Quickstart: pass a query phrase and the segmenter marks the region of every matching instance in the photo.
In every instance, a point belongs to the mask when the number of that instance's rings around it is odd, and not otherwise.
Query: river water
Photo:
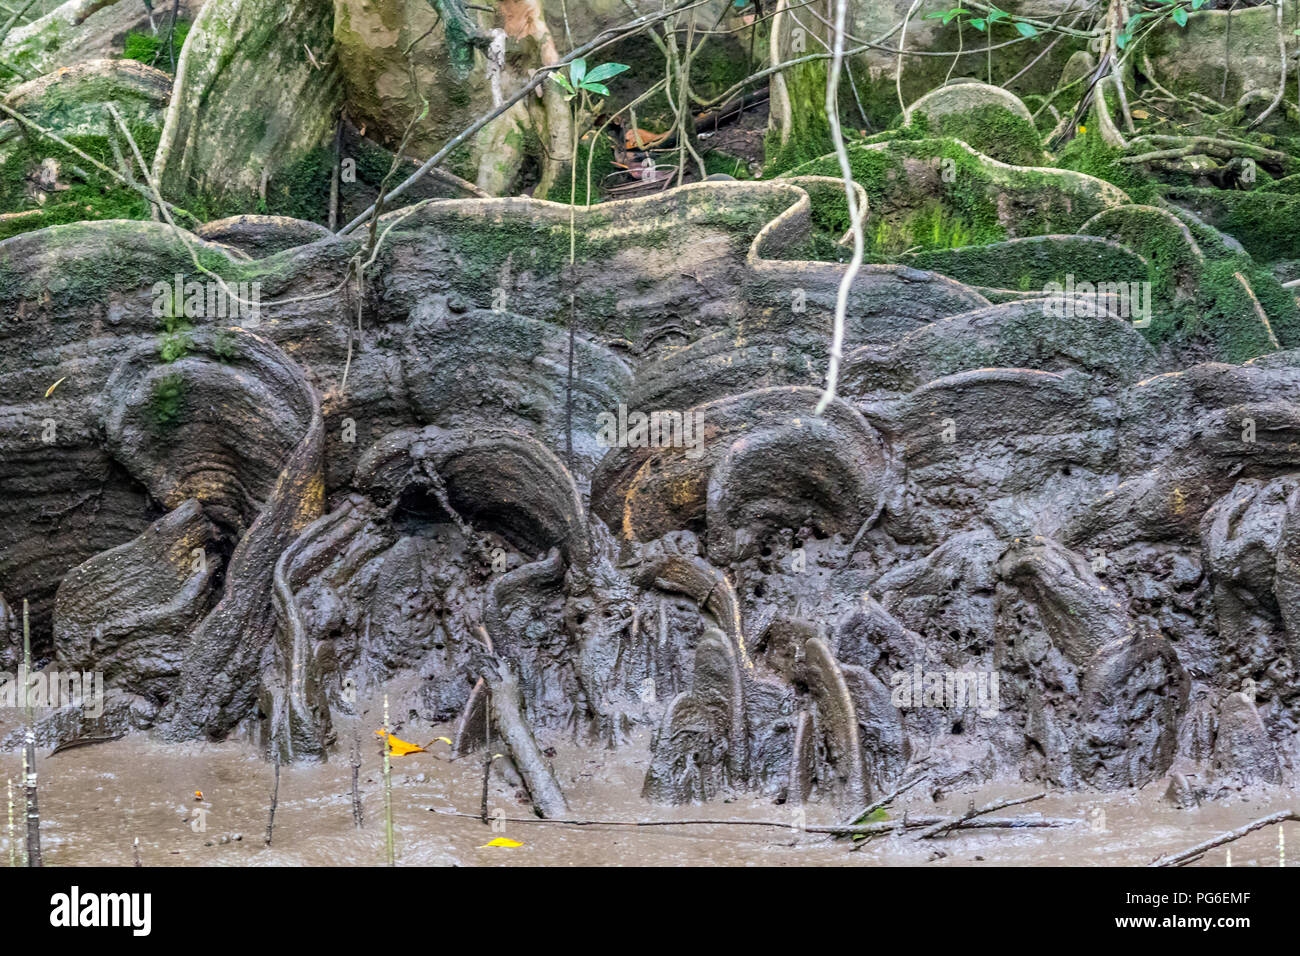
[[[1162,803],[1163,782],[1134,793],[1057,795],[999,812],[997,816],[1041,815],[1079,820],[1070,828],[973,831],[922,841],[913,833],[877,838],[855,853],[848,842],[786,828],[709,825],[642,828],[504,822],[492,830],[478,819],[482,782],[482,754],[453,761],[440,741],[427,752],[394,759],[391,781],[397,865],[973,865],[1141,865],[1287,806],[1291,792],[1278,788],[1184,811]],[[349,755],[353,726],[342,725],[340,754],[327,763],[282,767],[272,846],[264,844],[274,771],[249,742],[170,744],[142,735],[38,758],[42,839],[46,865],[132,865],[136,838],[143,866],[383,865],[385,855],[380,742],[369,725],[361,732],[363,826],[353,824]],[[557,746],[554,763],[574,819],[628,820],[711,819],[793,821],[790,810],[758,797],[691,807],[657,807],[639,798],[650,743],[645,737],[618,751]],[[942,796],[937,803],[918,786],[890,815],[959,813],[969,806],[1042,790],[1030,784],[1013,784]],[[1276,826],[1231,844],[1233,866],[1276,866],[1280,860]],[[489,806],[507,817],[532,817],[504,775],[493,773]],[[422,744],[450,733],[447,726],[411,724],[393,730],[400,738]],[[0,753],[0,787],[8,776],[18,785],[21,757]],[[813,806],[806,810],[808,824],[837,823],[829,807]],[[1197,865],[1222,867],[1228,858],[1223,848],[1210,851]],[[1286,824],[1292,855],[1300,858],[1300,824]],[[9,860],[8,831],[0,835],[0,866]],[[498,836],[519,842],[519,847],[483,846]],[[15,807],[15,833],[22,833],[21,806]]]

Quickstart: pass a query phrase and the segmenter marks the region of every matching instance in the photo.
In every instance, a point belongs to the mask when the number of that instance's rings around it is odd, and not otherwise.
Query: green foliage
[[[1039,35],[1037,29],[1033,23],[1010,14],[991,5],[989,12],[981,17],[974,16],[971,12],[960,7],[955,7],[945,11],[937,11],[926,14],[925,19],[939,19],[944,26],[955,20],[966,23],[982,32],[990,29],[997,23],[1009,23],[1024,37],[1029,38]]]
[[[581,93],[588,93],[604,97],[609,95],[609,91],[603,82],[629,69],[627,65],[611,63],[599,65],[588,71],[586,61],[582,58],[577,58],[569,63],[569,75],[559,72],[552,73],[550,77],[566,91],[566,100],[572,100]]]
[[[1189,18],[1188,10],[1196,11],[1202,8],[1207,0],[1149,0],[1154,8],[1140,11],[1130,16],[1123,29],[1116,37],[1116,44],[1122,51],[1137,38],[1137,31],[1145,24],[1147,32],[1160,22],[1170,19],[1180,27],[1185,27]]]

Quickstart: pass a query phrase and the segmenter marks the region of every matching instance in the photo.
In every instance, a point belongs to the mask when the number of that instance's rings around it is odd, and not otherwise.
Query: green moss
[[[1084,133],[1075,137],[1060,154],[1056,164],[1058,168],[1074,170],[1109,182],[1125,191],[1133,202],[1143,204],[1151,202],[1156,197],[1156,189],[1153,182],[1137,173],[1132,166],[1116,162],[1123,152],[1105,144],[1099,132],[1092,125],[1085,127]]]
[[[1300,174],[1293,174],[1280,179],[1273,180],[1259,187],[1262,192],[1280,193],[1290,195],[1300,195]]]
[[[598,136],[590,136],[579,142],[576,169],[576,183],[572,182],[569,168],[566,164],[545,198],[553,202],[570,203],[571,186],[574,190],[574,202],[579,205],[597,202],[600,197],[601,185],[609,175],[615,171],[613,145],[608,136],[602,134]],[[591,196],[589,200],[587,188],[587,171],[589,157],[591,161]]]
[[[1164,194],[1173,201],[1192,208],[1209,224],[1237,239],[1254,258],[1264,263],[1294,258],[1300,251],[1300,196],[1278,191],[1249,192],[1188,187],[1168,189]]]
[[[989,104],[967,112],[946,114],[936,118],[930,124],[935,135],[959,139],[986,155],[1013,165],[1040,166],[1044,159],[1038,131],[1022,117],[999,105]],[[913,122],[928,119],[924,115],[916,113]]]
[[[297,162],[280,170],[267,182],[265,213],[324,223],[328,220],[329,202],[334,166],[334,158],[332,148],[316,147],[308,152]],[[361,173],[362,165],[358,159],[358,179],[363,178]]]
[[[851,147],[848,152],[853,179],[866,190],[873,218],[869,231],[871,261],[887,261],[909,248],[950,248],[956,245],[979,244],[1006,239],[1006,229],[1000,224],[995,191],[989,189],[989,179],[978,159],[952,140],[900,140],[887,149]],[[950,173],[940,177],[941,193],[935,197],[923,183],[916,182],[908,165],[917,161]],[[842,235],[849,227],[847,205],[828,206],[821,213],[821,225],[829,234]],[[840,176],[838,161],[832,154],[798,167],[791,175]]]
[[[157,35],[153,33],[132,31],[127,34],[124,44],[123,57],[164,69],[171,69],[170,53],[178,60],[191,25],[185,21],[178,21],[173,28],[171,46],[169,50],[167,37]]]
[[[0,167],[0,211],[29,214],[0,221],[0,239],[47,226],[106,219],[145,219],[150,217],[150,205],[143,195],[120,184],[75,154],[47,141],[23,139]],[[116,168],[118,162],[108,136],[67,136],[70,143],[110,168]],[[32,178],[44,160],[52,159],[59,164],[58,189],[46,195],[44,202]],[[129,123],[128,127],[144,155],[151,155],[157,146],[159,131],[151,124]],[[117,138],[118,156],[130,156],[130,147],[123,139]]]
[[[173,373],[155,379],[152,385],[148,407],[155,424],[160,427],[175,424],[180,418],[186,391],[186,382],[181,374]]]
[[[987,245],[950,249],[935,248],[908,256],[906,261],[921,268],[936,271],[967,284],[997,288],[1042,289],[1052,281],[1065,285],[1068,275],[1091,283],[1149,281],[1148,270],[1139,256],[1113,243],[1081,237],[1037,237]],[[1011,286],[1011,277],[1017,275],[1019,279]]]
[[[738,180],[746,180],[752,178],[745,160],[719,150],[711,150],[703,155],[707,173],[711,175],[718,174],[728,175]]]

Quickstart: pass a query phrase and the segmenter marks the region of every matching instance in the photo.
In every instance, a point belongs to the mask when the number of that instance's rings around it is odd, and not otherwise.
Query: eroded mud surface
[[[1060,829],[962,833],[920,842],[912,834],[877,838],[855,853],[844,840],[780,829],[721,826],[638,828],[509,823],[493,832],[477,820],[452,816],[447,811],[479,812],[482,763],[477,756],[452,762],[423,753],[394,761],[393,802],[398,865],[516,866],[521,865],[959,865],[1141,865],[1287,806],[1288,793],[1275,788],[1184,810],[1172,808],[1154,791],[1080,795],[1058,794],[1017,810],[1014,815],[1077,819],[1077,826]],[[263,846],[273,774],[254,746],[239,742],[171,744],[136,737],[41,760],[43,835],[47,865],[133,865],[132,839],[139,836],[141,864],[148,866],[382,865],[384,858],[380,759],[374,737],[364,742],[361,776],[364,828],[353,827],[348,760],[283,768],[272,848]],[[712,819],[781,821],[791,819],[789,808],[754,799],[718,800],[695,807],[649,807],[635,795],[650,756],[644,736],[619,751],[566,747],[556,753],[555,766],[574,818],[631,820]],[[973,799],[978,805],[1035,792],[1030,785],[1012,785],[942,795],[905,797],[891,816],[961,813]],[[1233,866],[1276,866],[1277,834],[1269,829],[1232,844]],[[495,773],[489,806],[509,817],[532,816],[503,775]],[[404,727],[410,737],[424,741],[451,730],[444,725]],[[806,820],[812,825],[839,822],[828,807],[809,807]],[[1196,866],[1223,866],[1225,850],[1210,851]],[[481,846],[499,835],[525,844],[506,849]],[[207,809],[204,833],[191,829],[199,807]]]

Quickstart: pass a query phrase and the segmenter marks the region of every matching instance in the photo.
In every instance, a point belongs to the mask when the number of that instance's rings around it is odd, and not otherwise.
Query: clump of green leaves
[[[940,19],[945,26],[955,19],[966,23],[982,32],[1000,22],[1004,22],[1013,26],[1023,37],[1033,37],[1038,35],[1038,30],[1032,22],[1016,17],[991,5],[988,13],[982,17],[973,16],[971,11],[959,7],[955,7],[945,11],[936,11],[925,15],[925,19]]]
[[[1180,27],[1185,27],[1189,19],[1188,10],[1197,11],[1203,7],[1207,0],[1150,0],[1155,5],[1153,9],[1146,9],[1132,15],[1116,38],[1116,45],[1122,50],[1133,42],[1138,28],[1148,22],[1147,33],[1161,20],[1170,19]]]
[[[566,92],[565,100],[570,101],[582,93],[608,96],[610,92],[604,82],[629,69],[627,65],[612,63],[599,65],[588,71],[585,59],[577,58],[570,63],[568,77],[562,72],[553,72],[552,77]]]

